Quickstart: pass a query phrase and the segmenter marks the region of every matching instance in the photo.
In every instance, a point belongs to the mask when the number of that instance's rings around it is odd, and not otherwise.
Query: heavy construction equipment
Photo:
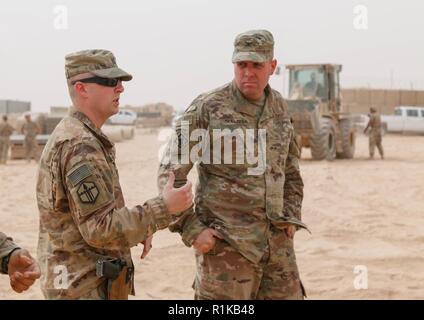
[[[356,137],[354,124],[350,113],[344,110],[341,99],[340,92],[339,75],[342,69],[342,65],[332,64],[295,64],[286,66],[289,72],[289,95],[287,100],[296,135],[296,139],[300,148],[311,148],[311,154],[313,159],[318,160],[341,158],[348,159],[353,158],[355,150],[355,141]]]

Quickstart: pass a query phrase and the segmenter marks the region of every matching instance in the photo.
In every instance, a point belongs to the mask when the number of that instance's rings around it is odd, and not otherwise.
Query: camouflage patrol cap
[[[273,35],[269,31],[265,30],[252,30],[239,34],[234,41],[234,50],[232,58],[232,62],[234,63],[242,61],[265,62],[273,59],[274,55],[274,42]]]
[[[120,78],[124,81],[129,81],[132,79],[132,75],[119,68],[116,62],[116,58],[111,51],[99,49],[93,49],[89,50],[85,50],[69,54],[65,56],[65,70],[67,79],[79,74],[86,73],[90,73],[103,78]]]

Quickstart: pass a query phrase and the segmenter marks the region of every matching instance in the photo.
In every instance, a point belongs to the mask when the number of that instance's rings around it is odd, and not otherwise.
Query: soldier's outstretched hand
[[[24,249],[19,249],[14,251],[11,255],[9,262],[8,268],[8,272],[12,289],[18,293],[20,293],[26,290],[33,285],[36,280],[41,276],[40,269],[38,264],[32,257],[28,251]]]
[[[192,185],[190,181],[189,181],[183,186],[179,188],[174,188],[175,176],[173,172],[170,172],[168,181],[163,190],[163,198],[168,210],[172,214],[177,214],[191,207],[193,202]]]

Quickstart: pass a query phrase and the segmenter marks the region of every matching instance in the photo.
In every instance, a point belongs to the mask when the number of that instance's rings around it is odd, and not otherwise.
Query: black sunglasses
[[[95,83],[104,86],[111,87],[115,87],[117,86],[119,81],[121,81],[121,78],[104,78],[96,76],[95,77],[87,78],[73,81],[71,84],[73,85],[78,82],[87,83]]]

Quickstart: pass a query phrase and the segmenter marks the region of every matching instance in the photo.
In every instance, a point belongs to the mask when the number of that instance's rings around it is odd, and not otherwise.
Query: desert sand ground
[[[305,184],[303,219],[312,231],[312,235],[302,230],[295,235],[295,244],[299,268],[309,299],[424,299],[424,136],[389,135],[384,137],[386,160],[367,160],[368,154],[367,137],[358,136],[355,159],[317,162],[310,160],[310,153],[306,149],[302,155],[301,168]],[[193,293],[191,286],[195,271],[193,251],[182,244],[177,235],[165,230],[155,234],[152,251],[146,259],[140,260],[141,246],[132,249],[136,269],[136,299],[192,299]],[[0,230],[12,236],[17,243],[36,254],[38,227],[38,214],[35,197],[35,183],[37,168],[35,163],[28,164],[23,161],[10,161],[7,166],[0,166]],[[164,143],[159,141],[157,133],[137,130],[135,139],[117,143],[117,160],[121,182],[128,206],[133,206],[156,195],[156,172],[158,165],[158,149]],[[7,276],[0,276],[0,299],[43,299],[38,282],[28,291],[19,296],[9,288]],[[366,266],[368,278],[368,289],[358,290],[354,288],[355,266]],[[195,180],[195,169],[190,176]]]

